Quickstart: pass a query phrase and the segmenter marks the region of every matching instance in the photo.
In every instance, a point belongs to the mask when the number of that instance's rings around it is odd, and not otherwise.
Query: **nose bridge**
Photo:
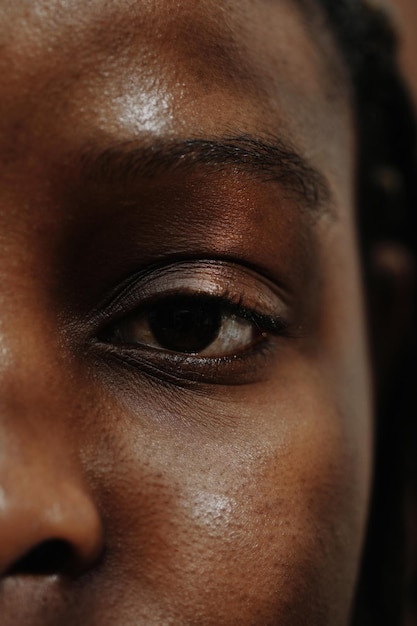
[[[65,387],[60,382],[61,376],[61,365],[53,346],[48,347],[43,344],[42,338],[33,338],[37,331],[32,328],[19,329],[15,327],[12,333],[4,334],[0,322],[0,426],[10,421],[16,425],[21,421],[26,421],[28,429],[33,422],[33,427],[52,419],[57,420],[53,415],[59,409],[54,406],[64,402]]]
[[[70,423],[71,407],[71,392],[67,385],[71,377],[57,337],[57,329],[50,324],[40,321],[34,313],[29,315],[25,312],[15,314],[13,319],[5,318],[0,319],[0,486],[4,486],[4,481],[11,477],[16,484],[25,485],[29,480],[29,469],[37,481],[49,485],[65,471],[70,459],[74,457],[72,448],[75,444],[71,435]]]
[[[65,358],[58,321],[59,317],[53,305],[53,298],[48,295],[47,279],[42,280],[42,268],[30,263],[31,259],[29,255],[25,255],[23,259],[10,265],[6,276],[0,275],[0,423],[11,413],[26,413],[34,416],[37,404],[43,404],[44,418],[48,412],[46,408],[58,400],[65,388],[57,380],[68,378],[63,371]],[[30,264],[30,269],[21,267]]]

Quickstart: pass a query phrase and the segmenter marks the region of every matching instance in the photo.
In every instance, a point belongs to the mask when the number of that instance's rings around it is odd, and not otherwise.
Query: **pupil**
[[[222,318],[220,305],[211,300],[200,297],[184,296],[180,297],[175,296],[170,298],[166,298],[160,303],[153,306],[149,313],[148,319],[150,328],[155,338],[163,348],[173,351],[193,354],[201,351],[208,347],[217,337],[221,327]]]

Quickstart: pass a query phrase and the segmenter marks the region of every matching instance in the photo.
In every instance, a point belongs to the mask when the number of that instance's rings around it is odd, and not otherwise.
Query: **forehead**
[[[312,121],[308,118],[319,100],[323,118],[327,120],[336,100],[340,104],[340,83],[324,62],[320,47],[310,34],[315,28],[305,20],[293,0],[226,1],[216,2],[181,0],[175,3],[158,0],[94,0],[90,2],[47,0],[19,0],[15,2],[3,2],[0,9],[1,44],[0,69],[3,78],[2,101],[3,137],[7,137],[12,129],[32,126],[40,137],[66,134],[67,143],[74,137],[72,123],[76,123],[78,140],[91,138],[95,134],[129,138],[133,134],[186,133],[190,135],[217,133],[238,125],[247,132],[258,130],[287,132],[302,141]],[[330,45],[330,37],[324,34],[320,38]],[[16,135],[10,138],[16,147]]]
[[[170,53],[175,49],[178,55],[189,59],[193,52],[201,58],[202,52],[206,52],[205,63],[216,60],[215,67],[222,65],[224,71],[233,70],[229,77],[245,62],[245,68],[253,78],[255,69],[244,53],[245,49],[260,54],[263,58],[269,48],[276,58],[276,46],[278,38],[283,50],[304,30],[312,31],[311,24],[314,13],[311,5],[302,0],[243,0],[237,4],[229,0],[212,3],[205,0],[194,4],[191,0],[181,0],[174,2],[163,0],[96,0],[86,3],[76,0],[65,1],[61,0],[18,0],[14,2],[6,0],[0,6],[0,34],[3,52],[18,47],[23,54],[29,51],[34,58],[47,52],[56,54],[60,48],[81,54],[87,50],[100,58],[116,57],[139,46],[142,50],[159,48],[159,53]],[[297,42],[301,46],[306,43],[301,36]],[[84,66],[88,67],[90,59],[84,57]],[[285,24],[289,32],[278,27]],[[307,15],[311,26],[307,30]],[[256,41],[260,45],[256,51],[254,45]],[[303,6],[304,20],[300,20],[302,13]],[[298,53],[294,46],[293,54]]]

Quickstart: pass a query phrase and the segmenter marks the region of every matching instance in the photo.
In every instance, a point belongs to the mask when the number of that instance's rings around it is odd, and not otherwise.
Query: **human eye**
[[[249,348],[266,337],[268,331],[273,332],[278,330],[278,322],[232,301],[227,295],[222,297],[205,295],[198,293],[180,293],[167,296],[162,294],[152,302],[139,308],[125,319],[115,324],[107,340],[121,345],[140,346],[197,357],[214,357],[221,358],[237,354]]]
[[[166,373],[169,368],[175,371],[176,376],[199,378],[206,381],[217,382],[211,374],[214,370],[220,382],[226,378],[231,364],[256,358],[269,344],[273,338],[290,336],[290,326],[286,313],[287,308],[278,288],[274,288],[270,281],[254,271],[234,263],[207,260],[178,263],[146,271],[138,276],[120,292],[110,307],[116,311],[116,317],[99,333],[98,340],[132,363],[133,359],[160,369]]]

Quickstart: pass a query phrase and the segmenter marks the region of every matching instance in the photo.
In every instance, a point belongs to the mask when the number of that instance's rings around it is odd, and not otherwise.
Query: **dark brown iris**
[[[192,354],[200,352],[207,348],[217,337],[221,328],[222,318],[221,304],[213,299],[193,296],[175,296],[166,298],[159,303],[154,304],[150,309],[148,315],[149,326],[156,340],[162,348],[173,351]]]

